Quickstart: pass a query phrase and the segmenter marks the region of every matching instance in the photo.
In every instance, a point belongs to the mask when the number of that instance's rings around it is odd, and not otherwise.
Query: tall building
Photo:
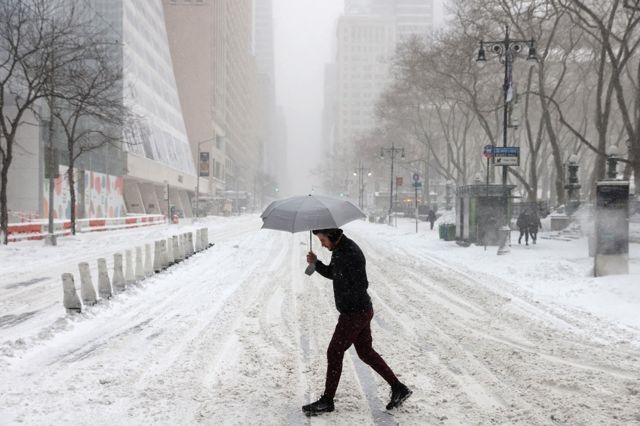
[[[15,210],[37,213],[46,218],[50,207],[57,218],[69,218],[71,209],[75,208],[79,217],[116,217],[131,213],[166,214],[170,212],[191,215],[190,193],[194,190],[196,182],[195,168],[179,102],[164,22],[162,1],[86,0],[87,4],[95,15],[91,21],[115,44],[112,61],[122,72],[123,78],[118,89],[122,94],[122,101],[134,115],[133,123],[122,129],[109,129],[122,134],[122,146],[105,145],[101,149],[82,155],[76,163],[76,191],[78,199],[76,207],[70,205],[68,181],[64,176],[66,169],[64,154],[60,155],[61,165],[60,169],[61,177],[55,179],[54,205],[48,206],[48,179],[43,178],[44,147],[47,142],[47,132],[41,128],[35,143],[29,133],[25,133],[33,149],[17,161],[27,170],[36,168],[40,171],[13,187],[12,191],[31,195],[17,198],[18,204]],[[64,152],[61,135],[54,133],[54,143]],[[24,186],[36,187],[38,191],[24,190]]]
[[[396,33],[399,40],[412,35],[417,35],[422,37],[426,37],[431,34],[434,22],[434,0],[345,0],[345,14],[349,16],[391,16],[395,19]]]
[[[376,127],[375,116],[376,101],[390,82],[389,65],[398,43],[410,36],[426,38],[431,34],[433,26],[433,0],[345,0],[345,13],[339,18],[336,34],[336,54],[335,65],[328,65],[325,72],[324,140],[330,156],[336,160],[336,170],[332,180],[336,182],[347,182],[352,172],[352,161],[355,157],[355,144]],[[349,192],[348,184],[344,183],[345,190]]]
[[[208,162],[197,160],[203,171],[210,170],[210,177],[201,179],[202,192],[219,200],[230,199],[236,202],[239,193],[252,192],[260,166],[262,148],[259,133],[258,71],[253,53],[253,7],[251,0],[163,0],[172,54],[187,128],[195,158],[199,150],[208,154]],[[212,141],[199,144],[207,139]]]
[[[434,0],[396,0],[395,4],[396,32],[399,40],[415,35],[426,38],[432,33],[434,22]]]
[[[253,38],[253,4],[251,0],[214,0],[216,16],[216,47],[214,59],[217,65],[216,74],[218,94],[215,105],[225,132],[224,140],[227,159],[225,167],[225,182],[227,191],[238,192],[253,192],[257,174],[260,168],[261,146],[259,137],[258,108],[258,72],[252,50]]]
[[[340,158],[349,155],[352,143],[361,135],[375,126],[374,115],[375,102],[384,89],[389,80],[389,65],[388,60],[394,52],[396,39],[393,17],[364,15],[353,16],[343,16],[339,19],[337,32],[336,81],[336,98],[335,102],[336,114],[334,154]]]
[[[137,117],[134,127],[125,130],[124,140],[127,151],[127,172],[124,179],[124,193],[127,211],[135,213],[165,213],[169,205],[188,216],[192,213],[189,193],[194,191],[196,180],[196,173],[179,100],[164,20],[162,0],[151,0],[144,2],[134,2],[122,0],[90,0],[98,16],[96,25],[105,25],[121,43],[122,51],[120,56],[123,73],[123,98],[125,103]]]
[[[397,43],[406,37],[413,35],[425,37],[430,34],[433,24],[433,0],[345,0],[345,13],[338,21],[337,36],[335,101],[330,90],[333,85],[331,72],[325,75],[325,110],[327,114],[335,104],[336,113],[335,118],[334,155],[345,155],[355,140],[365,132],[374,128],[374,110],[376,101],[389,82],[389,60],[394,53]]]
[[[286,168],[285,156],[286,146],[283,139],[278,137],[277,108],[275,90],[275,64],[273,7],[272,0],[254,0],[254,52],[259,75],[260,107],[259,111],[260,123],[260,139],[262,143],[261,179],[256,184],[256,189],[261,203],[267,202],[269,197],[275,195],[273,188],[278,186],[277,183],[282,181],[286,178],[283,172]]]
[[[273,85],[275,81],[275,66],[273,4],[272,0],[254,0],[254,52],[259,73],[267,75]]]
[[[325,64],[324,79],[324,94],[323,117],[322,127],[323,153],[326,157],[330,157],[334,151],[337,114],[337,68],[335,63]]]
[[[222,104],[221,99],[224,93],[222,69],[216,60],[218,29],[219,24],[216,9],[216,2],[212,0],[193,2],[170,0],[163,1],[167,32],[179,97],[194,162],[197,166],[200,182],[197,189],[202,203],[196,203],[204,212],[217,211],[223,207],[220,195],[225,189],[225,169],[226,157],[224,139],[224,115],[221,107],[215,107]]]

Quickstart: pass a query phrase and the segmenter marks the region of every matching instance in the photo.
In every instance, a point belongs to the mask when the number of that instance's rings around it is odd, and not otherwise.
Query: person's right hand
[[[311,251],[307,254],[307,262],[310,264],[314,264],[317,262],[317,258],[316,254]]]

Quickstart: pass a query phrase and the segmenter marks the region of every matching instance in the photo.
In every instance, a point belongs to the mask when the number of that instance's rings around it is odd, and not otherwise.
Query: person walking
[[[427,219],[430,223],[430,228],[432,231],[434,227],[434,223],[436,219],[436,215],[434,211],[431,208],[428,212],[427,217]]]
[[[521,244],[522,237],[524,236],[526,245],[528,245],[529,235],[529,216],[526,210],[525,210],[520,213],[517,219],[516,224],[520,231],[519,239],[518,240],[518,244]]]
[[[360,359],[377,372],[391,387],[391,398],[385,409],[390,410],[400,406],[413,392],[397,379],[395,374],[379,354],[373,349],[370,323],[374,314],[370,297],[367,292],[368,284],[366,272],[366,260],[359,246],[353,241],[345,236],[341,229],[323,229],[313,231],[320,241],[322,246],[332,252],[330,264],[326,265],[317,259],[316,254],[311,251],[307,254],[307,262],[315,265],[316,271],[326,278],[333,280],[334,299],[336,307],[340,315],[327,351],[327,368],[324,394],[318,401],[303,406],[302,410],[308,417],[334,411],[334,399],[341,375],[344,353],[353,344]]]
[[[532,243],[536,245],[537,235],[538,231],[543,228],[542,227],[541,221],[535,209],[529,216],[529,220],[528,231],[531,237]]]

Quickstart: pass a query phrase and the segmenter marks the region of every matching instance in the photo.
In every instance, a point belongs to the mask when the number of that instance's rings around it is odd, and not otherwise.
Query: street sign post
[[[494,145],[485,145],[483,149],[483,155],[488,159],[492,158],[493,156]]]
[[[422,187],[422,182],[419,181],[420,177],[418,173],[414,173],[413,178],[414,182],[412,184],[415,190],[415,217],[416,229],[416,233],[418,233],[418,188]]]
[[[493,150],[494,166],[519,166],[520,154],[520,147],[494,147]]]

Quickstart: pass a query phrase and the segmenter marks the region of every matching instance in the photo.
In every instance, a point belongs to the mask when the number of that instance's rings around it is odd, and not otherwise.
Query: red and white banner
[[[137,215],[112,218],[102,218],[80,219],[76,220],[76,231],[79,233],[123,229],[146,226],[157,225],[166,223],[166,216],[162,215]],[[40,221],[35,222],[9,223],[8,227],[9,241],[30,240],[39,240],[44,238],[48,233],[48,221]],[[58,236],[71,235],[71,223],[69,220],[61,221],[56,220],[54,223],[54,233]]]

